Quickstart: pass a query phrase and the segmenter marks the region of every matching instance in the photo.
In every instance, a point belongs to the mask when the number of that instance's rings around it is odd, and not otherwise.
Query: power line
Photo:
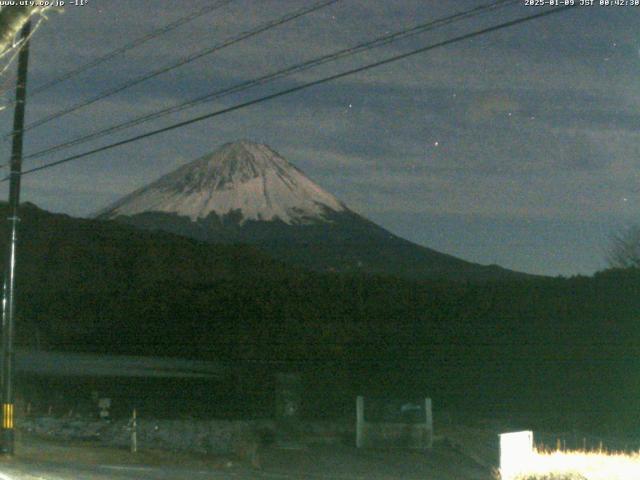
[[[278,92],[233,106],[200,116],[159,129],[139,135],[133,137],[53,162],[25,171],[24,174],[31,173],[107,150],[188,125],[259,103],[308,88],[380,66],[437,48],[513,26],[531,20],[563,11],[574,6],[564,6],[550,10],[479,30],[402,54],[380,61],[350,70]]]
[[[102,56],[76,68],[37,87],[31,90],[29,94],[32,97],[52,87],[101,64],[119,55],[135,48],[172,30],[178,27],[198,18],[227,5],[235,0],[221,0],[211,5],[207,6],[175,21],[157,29],[152,31],[146,35],[137,39]],[[15,99],[6,103],[5,107],[16,104]],[[5,140],[13,135],[13,131],[2,138]]]
[[[396,41],[420,34],[433,29],[514,4],[519,3],[519,0],[499,0],[493,3],[482,5],[470,10],[458,13],[396,32],[347,48],[261,76],[224,89],[218,90],[176,105],[153,112],[93,133],[88,134],[25,156],[25,159],[37,158],[45,155],[90,141],[103,136],[190,108],[202,103],[243,91],[258,85],[262,85],[315,67],[330,62],[389,44]]]
[[[204,49],[182,58],[176,62],[140,76],[77,104],[44,117],[27,125],[23,131],[27,131],[85,107],[128,89],[134,86],[168,72],[235,44],[293,20],[336,3],[341,0],[324,0],[289,13],[277,19],[263,23],[253,29],[239,34],[212,47]],[[3,138],[9,138],[13,135],[12,131]]]
[[[83,158],[150,137],[244,108],[312,87],[385,65],[428,51],[480,36],[527,22],[536,19],[562,12],[575,7],[575,5],[567,5],[506,22],[458,36],[423,47],[376,62],[326,77],[262,97],[203,115],[162,128],[158,129],[88,151],[74,155],[24,171],[22,175],[33,173]],[[5,177],[2,182],[6,181],[9,177]]]
[[[87,70],[95,67],[121,54],[133,49],[185,24],[216,10],[221,8],[229,4],[235,0],[220,0],[210,5],[206,6],[159,28],[116,49],[102,56],[76,68],[49,81],[33,89],[30,93],[31,97],[40,93]]]

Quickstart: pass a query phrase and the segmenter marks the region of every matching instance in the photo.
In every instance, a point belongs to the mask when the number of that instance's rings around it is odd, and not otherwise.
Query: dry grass
[[[640,452],[630,453],[624,453],[600,451],[593,452],[577,451],[537,451],[521,465],[520,472],[516,475],[503,476],[503,480],[640,480]]]

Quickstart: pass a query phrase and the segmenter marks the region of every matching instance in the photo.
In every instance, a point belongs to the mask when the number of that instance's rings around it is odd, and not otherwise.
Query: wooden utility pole
[[[21,39],[24,43],[21,48],[19,55],[13,130],[13,138],[9,178],[10,182],[8,212],[9,234],[5,264],[5,274],[2,304],[2,347],[1,384],[2,426],[0,440],[0,455],[12,455],[14,451],[15,432],[14,427],[14,401],[13,378],[15,356],[13,343],[14,339],[15,303],[15,276],[18,218],[18,211],[20,196],[24,119],[25,115],[27,72],[31,26],[28,20],[21,30]]]

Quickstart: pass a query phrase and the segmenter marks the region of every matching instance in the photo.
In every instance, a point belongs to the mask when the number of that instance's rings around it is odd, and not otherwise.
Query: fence
[[[420,449],[427,449],[432,447],[433,441],[433,426],[432,403],[430,398],[425,398],[418,401],[406,401],[394,399],[385,399],[367,398],[359,395],[356,400],[356,444],[357,448],[376,447],[398,447]]]

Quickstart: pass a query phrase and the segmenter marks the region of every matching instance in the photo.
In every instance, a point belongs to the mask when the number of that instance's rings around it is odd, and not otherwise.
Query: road
[[[273,449],[263,454],[263,468],[257,469],[231,462],[214,466],[199,467],[175,465],[137,465],[110,463],[63,462],[17,459],[0,463],[0,480],[192,480],[329,480],[431,480],[491,480],[491,472],[447,446],[435,447],[431,452],[416,452],[397,450],[377,451],[373,450],[363,451],[348,447],[322,446],[311,449],[289,450]]]
[[[229,456],[219,456],[145,448],[134,454],[125,449],[106,447],[94,442],[77,442],[52,439],[21,432],[17,439],[15,456],[11,458],[0,458],[0,480],[214,480],[398,480],[492,480],[491,469],[481,460],[486,454],[463,444],[462,439],[473,439],[472,430],[451,431],[451,438],[461,438],[456,443],[443,438],[435,443],[432,449],[425,451],[398,449],[358,449],[351,445],[301,442],[271,445],[259,451],[259,468],[253,468],[249,462]],[[487,443],[487,438],[477,438],[477,443]]]
[[[239,470],[230,471],[216,470],[195,470],[186,468],[172,467],[135,466],[127,465],[92,465],[68,463],[64,464],[49,462],[28,463],[24,462],[14,462],[0,466],[0,480],[135,480],[173,480],[182,479],[205,480],[233,480],[258,477],[246,476],[247,472],[243,472]]]

